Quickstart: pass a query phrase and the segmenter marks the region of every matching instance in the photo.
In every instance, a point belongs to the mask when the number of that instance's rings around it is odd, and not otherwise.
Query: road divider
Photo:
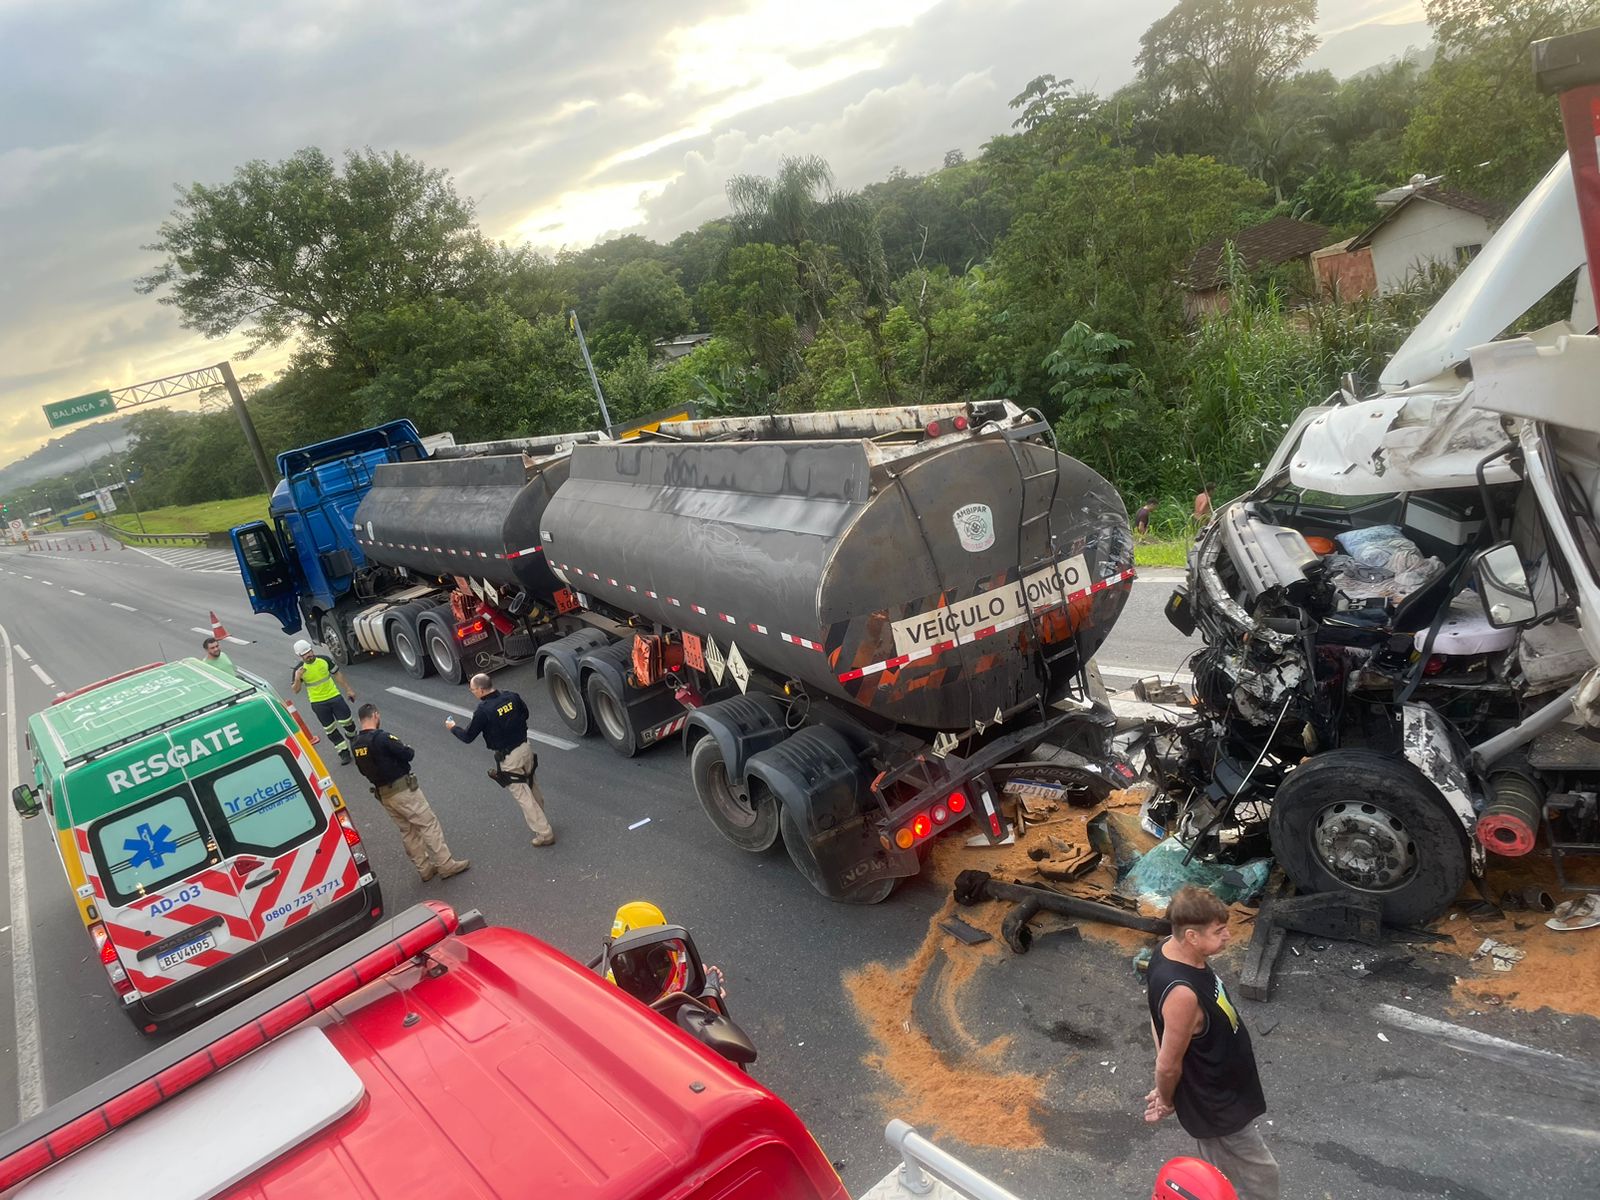
[[[19,1120],[26,1121],[44,1109],[42,1049],[22,831],[22,818],[7,803],[7,850],[12,949],[13,999],[16,1035],[15,1054],[18,1090]],[[14,661],[9,633],[0,625],[0,642],[5,658],[5,713],[10,714],[6,728],[6,796],[20,782],[17,727],[20,723],[16,703]]]

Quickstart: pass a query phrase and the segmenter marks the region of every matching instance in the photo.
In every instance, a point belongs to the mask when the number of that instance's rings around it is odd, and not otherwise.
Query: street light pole
[[[577,309],[569,309],[569,316],[573,330],[578,340],[583,360],[588,372],[599,406],[600,415],[607,436],[611,437],[612,425],[605,399],[592,362],[578,317]]]
[[[224,361],[216,367],[233,404],[247,442],[251,451],[267,492],[271,493],[277,483],[252,420],[246,408],[243,396],[228,361]]]

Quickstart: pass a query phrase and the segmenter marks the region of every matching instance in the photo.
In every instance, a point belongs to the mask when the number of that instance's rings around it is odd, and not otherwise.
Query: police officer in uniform
[[[309,640],[301,639],[295,642],[294,651],[301,661],[293,672],[292,689],[297,694],[303,683],[312,708],[333,746],[337,749],[341,763],[351,763],[349,740],[356,732],[355,720],[347,702],[355,700],[356,694],[339,669],[328,656],[317,654]]]
[[[399,830],[406,853],[416,867],[423,882],[451,877],[468,870],[471,861],[455,859],[446,843],[438,820],[410,768],[415,752],[395,735],[380,729],[381,716],[376,706],[368,702],[359,708],[360,731],[353,740],[355,764]]]
[[[532,845],[539,847],[552,845],[557,838],[544,812],[544,799],[534,779],[536,761],[528,741],[528,709],[520,696],[513,692],[496,690],[489,675],[480,673],[472,677],[469,686],[478,703],[471,722],[465,730],[458,728],[453,718],[446,719],[445,726],[458,740],[469,744],[482,733],[485,743],[495,757],[497,769],[489,774],[510,792],[520,807],[527,825],[533,834]]]

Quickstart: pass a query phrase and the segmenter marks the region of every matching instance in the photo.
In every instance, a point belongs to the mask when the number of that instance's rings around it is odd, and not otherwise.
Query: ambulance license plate
[[[159,969],[168,969],[195,957],[208,950],[215,949],[217,944],[214,936],[209,933],[196,940],[185,944],[168,953],[158,956]]]

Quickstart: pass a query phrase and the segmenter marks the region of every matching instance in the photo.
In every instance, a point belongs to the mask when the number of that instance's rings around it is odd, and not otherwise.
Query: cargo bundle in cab
[[[877,901],[915,871],[931,838],[970,819],[994,842],[1008,834],[1000,804],[1009,782],[1106,792],[1117,778],[1104,753],[1112,718],[1087,700],[1086,668],[1122,608],[1132,576],[1132,534],[1118,493],[1092,470],[1058,453],[1040,415],[997,402],[677,422],[631,440],[589,440],[536,454],[431,456],[406,451],[364,468],[370,480],[348,519],[350,545],[332,566],[348,569],[352,598],[332,608],[311,597],[326,642],[397,654],[450,679],[532,655],[560,718],[578,735],[596,734],[627,757],[671,737],[686,747],[695,791],[714,827],[735,846],[759,854],[780,841],[813,887],[836,900]],[[262,526],[235,531],[257,611],[270,605],[251,561],[252,545],[282,546]],[[285,571],[285,629],[308,617],[306,595]],[[305,578],[320,569],[299,553]]]

